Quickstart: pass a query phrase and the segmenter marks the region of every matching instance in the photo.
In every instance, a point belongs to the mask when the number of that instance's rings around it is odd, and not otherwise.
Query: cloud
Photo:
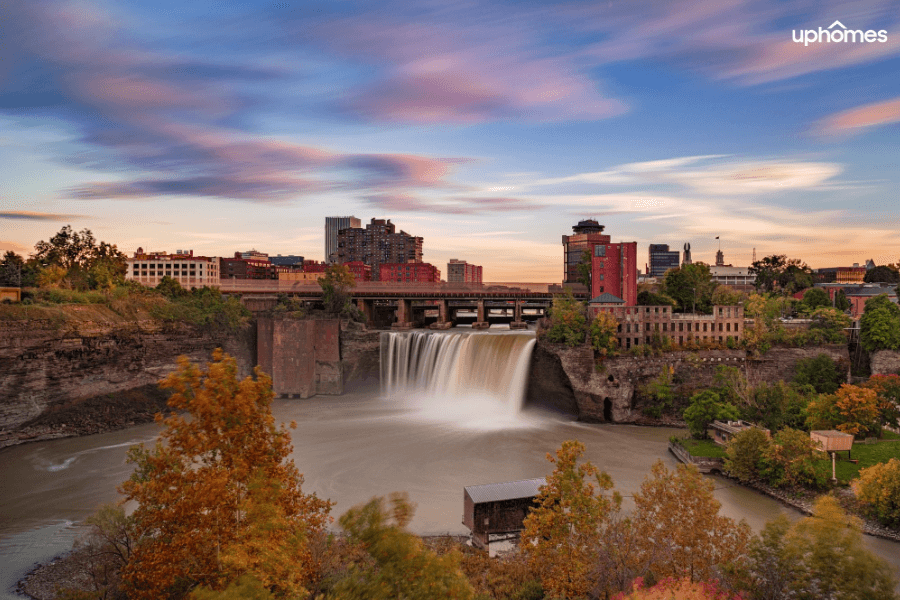
[[[496,212],[508,212],[513,210],[535,208],[534,204],[527,200],[517,198],[495,197],[466,197],[462,196],[433,199],[428,199],[403,193],[384,193],[365,196],[364,200],[368,203],[386,211],[413,212],[428,212],[453,215],[465,215]]]
[[[819,130],[823,133],[833,135],[858,133],[871,128],[900,122],[900,97],[894,99],[865,105],[834,114],[824,119],[819,126]]]
[[[34,249],[19,244],[15,242],[0,240],[0,251],[4,252],[8,251],[12,251],[18,254],[25,254],[30,252]]]
[[[17,220],[48,221],[63,221],[90,218],[83,215],[49,213],[22,211],[2,211],[0,214],[0,219]]]

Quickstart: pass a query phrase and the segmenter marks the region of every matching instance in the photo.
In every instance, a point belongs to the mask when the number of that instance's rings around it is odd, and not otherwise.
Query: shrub
[[[785,486],[805,486],[815,488],[822,488],[825,484],[825,477],[816,470],[816,461],[822,458],[823,454],[811,439],[808,433],[788,428],[778,432],[766,454],[762,474],[770,484],[778,487]]]
[[[900,526],[900,460],[892,458],[886,463],[881,463],[860,470],[860,476],[855,486],[857,498],[864,504],[873,516],[886,525],[895,527]]]

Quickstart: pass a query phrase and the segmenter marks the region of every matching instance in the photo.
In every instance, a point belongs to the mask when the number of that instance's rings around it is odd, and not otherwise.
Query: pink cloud
[[[900,97],[894,99],[853,108],[830,116],[822,121],[820,129],[823,133],[830,134],[855,133],[869,128],[896,123],[900,123]]]

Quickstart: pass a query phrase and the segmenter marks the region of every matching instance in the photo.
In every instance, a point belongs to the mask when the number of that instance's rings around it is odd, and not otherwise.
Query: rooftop
[[[594,298],[589,301],[590,304],[623,304],[626,302],[624,300],[608,292],[605,292]]]
[[[536,497],[539,492],[539,488],[547,483],[545,478],[538,478],[518,481],[469,486],[463,488],[475,504],[481,503]]]

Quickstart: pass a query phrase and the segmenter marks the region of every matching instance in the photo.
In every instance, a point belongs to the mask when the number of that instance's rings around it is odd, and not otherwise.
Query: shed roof
[[[814,430],[809,432],[812,434],[816,434],[823,437],[830,438],[840,438],[855,437],[850,434],[842,432],[835,430]]]
[[[626,302],[624,300],[608,292],[605,292],[594,298],[589,301],[590,304],[623,304]]]
[[[475,504],[534,497],[538,494],[540,486],[547,484],[545,477],[525,480],[469,486],[463,488]]]

